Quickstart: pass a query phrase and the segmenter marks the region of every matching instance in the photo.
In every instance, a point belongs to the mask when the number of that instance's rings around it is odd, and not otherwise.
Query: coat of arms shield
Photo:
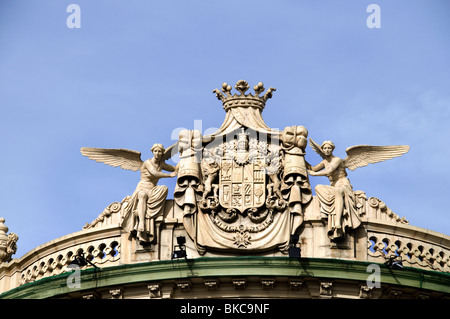
[[[248,209],[261,207],[265,201],[265,190],[266,184],[265,171],[263,166],[264,158],[257,157],[250,160],[245,160],[241,162],[237,152],[235,158],[223,158],[219,178],[219,201],[222,207],[229,209],[235,209],[243,213]]]

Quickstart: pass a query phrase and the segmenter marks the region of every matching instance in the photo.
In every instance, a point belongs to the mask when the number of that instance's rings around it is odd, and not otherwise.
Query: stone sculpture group
[[[160,178],[177,177],[174,193],[174,202],[183,212],[183,225],[201,255],[208,251],[259,252],[277,249],[285,253],[288,249],[291,235],[298,233],[303,222],[304,212],[313,197],[309,180],[310,176],[327,176],[331,185],[317,185],[315,189],[322,213],[328,216],[328,235],[331,241],[341,241],[349,231],[359,227],[358,196],[347,177],[346,169],[354,169],[400,156],[410,150],[406,145],[382,146],[361,145],[347,148],[347,157],[342,159],[333,155],[334,143],[328,140],[319,145],[310,138],[309,146],[324,159],[314,167],[305,160],[306,149],[308,144],[308,130],[302,125],[286,127],[283,131],[270,129],[264,122],[261,114],[267,101],[276,89],[270,88],[262,95],[265,89],[261,82],[254,86],[255,94],[247,93],[249,86],[245,80],[239,80],[235,87],[239,94],[231,94],[232,87],[226,83],[213,92],[222,103],[226,114],[224,122],[215,133],[204,136],[198,130],[182,130],[176,143],[166,149],[160,143],[152,146],[153,158],[142,162],[140,152],[123,149],[82,148],[81,153],[91,159],[116,167],[141,172],[141,178],[134,193],[128,198],[121,222],[123,228],[143,243],[153,243],[156,239],[154,220],[163,214],[168,188],[163,185],[157,185]],[[175,167],[166,163],[175,154],[179,154],[179,162]]]

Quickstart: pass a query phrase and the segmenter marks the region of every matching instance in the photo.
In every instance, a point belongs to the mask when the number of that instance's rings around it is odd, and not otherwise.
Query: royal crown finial
[[[215,92],[217,98],[223,102],[223,106],[226,111],[228,108],[237,107],[253,107],[263,109],[267,100],[272,97],[273,93],[277,89],[270,87],[263,96],[259,95],[264,92],[265,89],[263,83],[261,82],[254,86],[255,95],[250,93],[245,96],[245,93],[250,87],[247,81],[243,80],[239,80],[235,85],[235,89],[241,93],[239,94],[231,94],[232,87],[225,82],[222,85],[222,93],[217,89],[212,90],[214,94]]]
[[[236,84],[235,88],[242,94],[240,95],[244,95],[247,90],[249,89],[249,85],[248,85],[247,81],[243,80],[239,80]]]

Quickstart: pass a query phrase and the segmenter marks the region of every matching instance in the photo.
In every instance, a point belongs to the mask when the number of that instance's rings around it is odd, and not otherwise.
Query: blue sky
[[[131,194],[139,180],[139,174],[91,161],[80,154],[80,147],[126,148],[141,151],[144,159],[151,157],[150,146],[156,142],[172,145],[172,131],[181,127],[193,129],[195,121],[201,121],[203,130],[221,126],[225,113],[212,91],[224,82],[234,85],[240,79],[246,79],[251,87],[260,81],[277,89],[262,114],[267,126],[280,129],[293,125],[304,125],[315,142],[332,139],[336,146],[335,155],[345,157],[346,147],[361,144],[383,145],[410,144],[411,151],[402,157],[348,172],[355,190],[361,190],[384,201],[395,213],[408,219],[410,224],[450,235],[450,221],[447,210],[449,170],[450,106],[450,24],[448,17],[450,6],[447,1],[404,0],[372,1],[242,1],[40,0],[1,0],[0,5],[0,215],[5,218],[10,231],[19,234],[17,258],[40,244],[82,229],[84,224],[93,220],[111,203]],[[78,4],[81,10],[81,28],[68,29],[66,7],[72,3]],[[372,3],[378,4],[381,10],[381,28],[368,28],[366,7]],[[307,160],[314,165],[321,159],[308,147]],[[311,177],[312,186],[329,182],[325,177]],[[169,186],[171,199],[175,179],[161,181]]]

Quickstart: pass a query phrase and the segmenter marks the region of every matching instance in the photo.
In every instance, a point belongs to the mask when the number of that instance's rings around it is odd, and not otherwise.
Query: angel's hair
[[[152,146],[151,150],[152,152],[157,148],[161,148],[164,153],[165,149],[162,144],[158,143],[156,143]]]
[[[336,149],[335,148],[335,146],[333,142],[331,141],[324,141],[321,146],[321,149],[323,149],[324,145],[328,144],[329,145],[332,147],[332,150]]]

